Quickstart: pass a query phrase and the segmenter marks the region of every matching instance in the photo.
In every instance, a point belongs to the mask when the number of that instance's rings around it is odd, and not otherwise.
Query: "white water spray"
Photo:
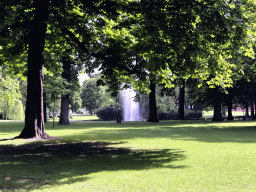
[[[123,119],[125,121],[139,121],[141,119],[140,116],[140,111],[139,102],[135,102],[134,99],[134,98],[136,94],[133,89],[126,89],[121,92],[123,103],[123,111],[122,109]]]

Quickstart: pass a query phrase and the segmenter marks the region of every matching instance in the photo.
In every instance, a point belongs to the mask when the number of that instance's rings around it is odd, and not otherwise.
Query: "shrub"
[[[106,121],[117,120],[117,118],[120,112],[120,110],[110,107],[106,107],[108,108],[104,108],[97,111],[96,114],[100,119]]]
[[[158,118],[161,120],[177,120],[178,118],[178,111],[173,111],[166,113],[162,112],[158,114]],[[201,118],[202,116],[202,111],[198,111],[196,112],[192,110],[184,110],[184,119],[187,120],[191,119],[192,118]]]

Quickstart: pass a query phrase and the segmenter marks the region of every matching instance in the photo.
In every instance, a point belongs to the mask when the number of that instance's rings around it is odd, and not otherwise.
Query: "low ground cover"
[[[19,140],[5,140],[19,134],[25,123],[12,122],[8,123],[4,122],[0,123],[0,191],[104,191],[256,191],[256,165],[255,161],[256,145],[256,134],[255,121],[226,122],[217,123],[201,121],[167,121],[160,123],[101,123],[72,123],[68,126],[57,126],[53,129],[51,123],[46,123],[46,130],[50,135],[59,137],[59,139],[43,141]]]

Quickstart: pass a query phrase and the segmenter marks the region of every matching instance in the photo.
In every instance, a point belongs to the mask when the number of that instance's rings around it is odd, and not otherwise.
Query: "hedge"
[[[161,120],[177,120],[178,118],[178,111],[172,111],[168,113],[166,113],[162,112],[158,114],[158,118]],[[201,118],[202,116],[202,111],[198,111],[196,112],[192,110],[184,110],[184,119],[187,120],[188,120],[192,118]]]
[[[108,108],[104,108],[97,111],[96,114],[101,120],[108,121],[117,120],[118,115],[120,115],[120,110],[110,107],[106,107]]]

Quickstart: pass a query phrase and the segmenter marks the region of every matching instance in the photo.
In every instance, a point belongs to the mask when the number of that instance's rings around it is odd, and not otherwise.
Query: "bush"
[[[173,111],[166,113],[165,112],[161,112],[158,114],[158,118],[161,120],[177,120],[178,118],[178,113]]]
[[[158,118],[161,120],[177,120],[178,118],[178,111],[172,111],[168,113],[166,113],[162,112],[158,114]],[[184,119],[187,120],[188,120],[192,118],[201,118],[202,116],[202,111],[198,111],[196,112],[192,110],[184,110]]]
[[[120,114],[120,110],[110,107],[106,107],[108,108],[104,108],[97,111],[96,114],[100,119],[106,121],[117,120],[118,115]]]

